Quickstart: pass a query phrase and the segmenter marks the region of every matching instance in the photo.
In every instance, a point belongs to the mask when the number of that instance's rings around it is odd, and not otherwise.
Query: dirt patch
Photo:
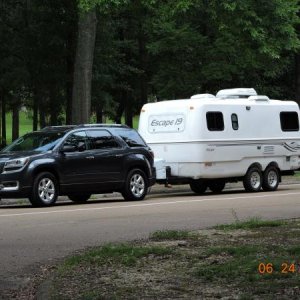
[[[62,263],[48,269],[41,277],[37,276],[29,288],[25,289],[15,296],[20,299],[77,299],[212,299],[300,299],[300,220],[287,221],[275,223],[270,228],[257,219],[251,225],[252,229],[242,227],[244,223],[239,223],[241,228],[233,229],[211,229],[188,232],[161,232],[154,234],[147,241],[137,241],[124,244],[111,244],[91,249],[68,258]]]

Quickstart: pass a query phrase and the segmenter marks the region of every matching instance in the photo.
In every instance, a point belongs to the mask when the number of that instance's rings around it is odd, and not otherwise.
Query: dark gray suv
[[[89,124],[76,126],[61,126],[47,127],[41,130],[24,135],[0,152],[0,198],[11,198],[28,197],[34,206],[50,206],[56,202],[58,195],[66,195],[75,202],[85,202],[90,198],[91,194],[100,193],[120,192],[126,200],[142,200],[146,195],[149,187],[155,183],[155,170],[153,166],[153,153],[141,137],[135,130],[123,125]]]

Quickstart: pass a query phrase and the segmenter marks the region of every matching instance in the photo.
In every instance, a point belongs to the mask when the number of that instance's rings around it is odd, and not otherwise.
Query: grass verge
[[[195,231],[159,231],[152,234],[149,240],[118,244],[109,244],[99,248],[95,248],[74,256],[67,258],[64,263],[57,267],[51,276],[51,288],[47,292],[49,299],[206,299],[222,298],[227,299],[300,299],[300,220],[284,221],[266,221],[256,218],[244,222],[238,221],[233,224],[221,225],[211,229]]]

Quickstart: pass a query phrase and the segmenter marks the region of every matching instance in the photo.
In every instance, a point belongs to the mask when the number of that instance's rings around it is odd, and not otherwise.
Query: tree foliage
[[[124,115],[127,124],[132,125],[132,116],[138,112],[143,103],[157,99],[183,98],[199,92],[216,92],[219,88],[234,87],[254,87],[261,93],[265,93],[272,97],[293,99],[299,83],[300,71],[295,66],[295,55],[299,55],[299,4],[297,0],[272,0],[268,1],[248,0],[201,0],[197,1],[187,0],[58,0],[37,1],[16,0],[6,1],[2,0],[0,15],[0,99],[4,110],[17,108],[24,104],[33,111],[33,128],[37,128],[38,122],[40,126],[70,122],[71,109],[79,108],[78,104],[72,104],[72,84],[74,87],[75,54],[78,37],[78,20],[93,9],[97,15],[96,40],[92,67],[91,113],[96,113],[98,121],[102,121],[105,115],[119,123]],[[85,97],[79,97],[79,101],[86,101]]]

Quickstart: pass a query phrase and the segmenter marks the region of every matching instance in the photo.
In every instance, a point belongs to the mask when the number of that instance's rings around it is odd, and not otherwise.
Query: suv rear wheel
[[[48,172],[42,172],[35,177],[33,185],[32,192],[29,198],[29,199],[33,206],[48,206],[52,205],[56,202],[58,195],[58,183],[56,178],[52,173]]]
[[[138,169],[133,169],[128,172],[124,188],[122,192],[122,194],[125,200],[143,200],[145,197],[147,193],[148,187],[148,183],[147,178],[145,174],[142,170]]]

